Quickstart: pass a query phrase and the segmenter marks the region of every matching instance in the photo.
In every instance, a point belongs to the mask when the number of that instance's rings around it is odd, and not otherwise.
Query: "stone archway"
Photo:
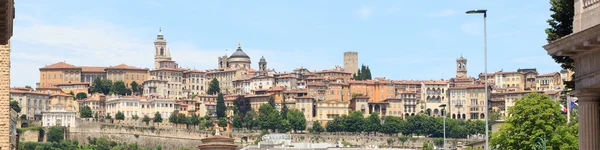
[[[456,119],[456,114],[452,114],[452,119]],[[460,120],[460,116],[459,114],[459,118]]]
[[[480,119],[485,119],[485,115],[486,114],[482,113],[481,112]]]

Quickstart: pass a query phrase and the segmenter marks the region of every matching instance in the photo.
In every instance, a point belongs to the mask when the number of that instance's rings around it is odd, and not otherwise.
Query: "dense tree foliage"
[[[240,118],[244,118],[244,117],[248,111],[252,110],[249,99],[243,96],[238,96],[234,102],[235,108],[237,108],[234,113],[238,113],[238,114]]]
[[[258,119],[258,124],[261,129],[269,129],[273,131],[274,131],[280,127],[280,122],[281,118],[279,113],[272,105],[268,104],[264,104],[260,106],[259,111]]]
[[[563,150],[574,149],[578,149],[578,129],[576,124],[566,124],[566,117],[561,112],[559,104],[546,95],[537,93],[530,93],[515,101],[515,105],[509,108],[509,116],[504,125],[496,132],[492,136],[491,141],[491,145],[500,149],[533,149],[541,147],[536,147],[536,143],[543,139],[546,141],[546,149],[559,149]]]
[[[142,120],[146,125],[148,125],[151,120],[149,116],[148,115],[144,115],[144,118],[143,116]]]
[[[215,78],[214,78],[210,81],[209,86],[208,90],[207,88],[207,93],[211,95],[216,95],[214,94],[220,93],[221,90],[219,86],[219,81]]]
[[[314,123],[313,121],[313,125],[312,127],[309,131],[313,133],[320,133],[325,132],[325,128],[323,127],[319,121],[315,121]]]
[[[114,94],[121,95],[131,95],[131,89],[129,89],[126,87],[124,82],[122,81],[116,81],[116,83],[115,81],[111,87],[110,92]]]
[[[108,79],[104,79],[96,78],[93,82],[89,89],[89,93],[101,93],[105,95],[106,95],[110,92],[112,85],[112,81]]]
[[[90,107],[89,106],[86,106],[82,107],[79,111],[81,119],[82,118],[91,118],[92,116],[92,111]]]
[[[20,142],[17,150],[162,150],[161,146],[155,147],[145,147],[136,143],[122,143],[118,141],[109,141],[106,137],[94,138],[88,138],[88,144],[82,145],[77,141],[75,139],[74,141],[62,140],[58,142]]]
[[[156,112],[153,119],[153,123],[162,123],[163,121],[161,114],[158,112]]]
[[[115,119],[120,120],[124,120],[125,118],[124,113],[119,111],[115,114]]]
[[[80,93],[77,93],[75,97],[77,98],[75,99],[80,99],[78,100],[83,99],[87,98],[87,94],[83,92],[78,92]]]
[[[294,109],[292,109],[287,113],[287,117],[286,117],[294,132],[306,130],[306,120],[304,116],[304,113],[298,110]]]
[[[49,129],[47,136],[48,136],[47,139],[48,142],[58,142],[64,139],[64,127],[55,126],[50,128]]]
[[[242,118],[239,118],[241,117],[237,114],[234,114],[232,124],[233,124],[233,128],[243,128]]]
[[[252,129],[256,127],[258,127],[258,120],[257,122],[258,117],[257,113],[255,111],[251,110],[247,111],[245,116],[242,119],[242,125],[243,127],[248,129]]]
[[[360,69],[359,69],[357,73],[353,74],[353,79],[356,80],[370,80],[372,79],[371,72],[368,66],[366,66],[363,64]]]
[[[226,109],[227,109],[225,105],[224,98],[223,94],[221,93],[219,93],[217,97],[216,112],[218,118],[227,117],[226,114]]]
[[[137,82],[133,81],[132,81],[130,85],[132,93],[136,94],[137,93],[138,93],[142,90],[140,90],[141,88]]]
[[[22,112],[21,111],[21,108],[18,102],[16,101],[10,101],[10,108],[17,112],[18,113]]]
[[[225,128],[226,127],[228,123],[226,119],[223,117],[221,118],[219,118],[218,123],[219,127]]]
[[[375,133],[380,132],[382,128],[381,121],[377,112],[375,112],[370,114],[366,121],[364,129],[365,132],[371,132]]]
[[[282,100],[281,103],[281,115],[282,119],[286,119],[287,118],[287,114],[289,110],[286,104],[285,105],[285,100]]]
[[[545,30],[547,36],[546,40],[549,42],[559,39],[572,33],[573,31],[574,4],[574,0],[550,0],[551,7],[550,10],[554,13],[550,15],[551,19],[547,20],[547,23],[551,26]],[[574,63],[573,59],[567,56],[552,56],[556,63],[561,64],[561,68],[568,69],[574,70]]]

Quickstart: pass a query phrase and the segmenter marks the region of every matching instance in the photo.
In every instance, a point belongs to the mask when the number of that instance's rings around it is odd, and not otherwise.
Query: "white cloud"
[[[458,13],[457,11],[450,9],[444,9],[446,10],[442,10],[438,12],[433,12],[429,14],[428,15],[428,16],[433,17],[441,17],[450,16]]]
[[[82,66],[113,66],[123,63],[144,68],[150,68],[154,67],[153,58],[154,48],[152,42],[155,37],[148,37],[111,23],[100,21],[80,21],[67,24],[55,24],[45,23],[39,18],[28,17],[14,27],[15,35],[12,39],[12,53],[11,86],[33,85],[40,80],[38,68],[58,62],[64,61],[70,64]],[[263,56],[268,60],[268,68],[276,68],[276,71],[289,71],[301,66],[314,70],[330,68],[336,64],[328,64],[327,59],[312,55],[302,50],[269,50],[246,48],[243,49],[252,59],[253,68],[257,67],[258,60]],[[192,43],[169,41],[169,47],[173,59],[178,62],[180,67],[194,68],[202,70],[217,68],[217,57],[222,56],[226,53],[224,49],[203,49],[196,46]],[[236,47],[229,48],[229,55],[234,52]],[[140,31],[144,33],[153,31]],[[316,59],[315,61],[305,61]]]
[[[361,18],[366,19],[370,17],[371,15],[372,17],[373,12],[371,8],[363,6],[364,7],[362,7],[356,11],[357,15]]]

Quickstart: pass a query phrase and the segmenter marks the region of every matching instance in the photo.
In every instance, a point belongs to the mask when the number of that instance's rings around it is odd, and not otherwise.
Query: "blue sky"
[[[164,1],[154,0],[107,0],[95,2],[72,0],[56,1],[20,1],[16,3],[16,17],[14,21],[14,35],[12,39],[11,70],[11,86],[35,85],[39,80],[39,68],[61,61],[76,65],[97,66],[112,66],[124,63],[140,67],[153,67],[153,43],[159,28],[163,30],[173,57],[182,67],[201,69],[212,69],[217,67],[217,57],[235,50],[239,40],[243,49],[253,60],[253,68],[257,68],[258,59],[263,56],[268,60],[268,67],[280,72],[289,71],[299,67],[305,67],[314,70],[330,69],[337,65],[343,65],[343,51],[358,51],[360,64],[370,65],[373,76],[394,79],[448,79],[455,76],[455,60],[462,55],[468,59],[468,75],[474,76],[483,71],[483,17],[479,15],[464,15],[465,10],[476,9],[488,9],[488,71],[513,70],[520,68],[537,68],[540,73],[544,73],[561,70],[541,47],[546,43],[544,29],[548,27],[546,21],[550,14],[548,1],[529,1],[511,0],[495,1],[473,0],[451,1],[271,1],[262,0],[252,1],[207,1],[185,0]]]

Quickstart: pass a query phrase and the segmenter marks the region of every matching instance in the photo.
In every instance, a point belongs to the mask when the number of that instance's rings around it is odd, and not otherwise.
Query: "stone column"
[[[586,150],[600,150],[600,99],[600,95],[595,93],[582,93],[577,95],[579,102],[579,149]]]

